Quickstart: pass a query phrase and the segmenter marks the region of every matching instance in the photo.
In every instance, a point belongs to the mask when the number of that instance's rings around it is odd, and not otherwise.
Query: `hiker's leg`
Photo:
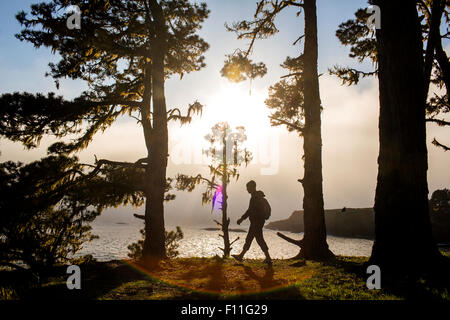
[[[245,253],[249,250],[252,242],[255,237],[255,233],[254,226],[253,228],[251,224],[246,238],[246,240],[244,246],[240,255],[242,257],[243,257]]]
[[[258,229],[255,233],[255,237],[257,242],[261,248],[264,253],[267,252],[268,252],[268,247],[264,239],[263,234],[262,228],[258,228]]]
[[[267,262],[271,261],[271,257],[270,256],[268,247],[263,236],[263,225],[259,227],[255,233],[255,237],[257,242],[261,248],[265,255],[266,259],[265,261]]]
[[[250,227],[246,237],[245,243],[243,247],[242,252],[238,255],[231,255],[237,260],[241,262],[245,254],[249,249],[253,240],[254,236],[254,231],[252,227],[252,225],[250,225]]]

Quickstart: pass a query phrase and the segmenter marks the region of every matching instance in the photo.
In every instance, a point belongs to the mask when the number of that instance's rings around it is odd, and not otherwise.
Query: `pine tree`
[[[421,24],[423,47],[423,63],[425,82],[424,91],[427,96],[430,94],[426,107],[426,121],[441,126],[448,126],[450,123],[443,118],[437,118],[450,112],[450,61],[443,47],[443,42],[449,38],[448,26],[446,34],[441,34],[441,26],[447,26],[450,20],[450,4],[444,0],[417,1],[417,7]],[[377,45],[374,31],[366,25],[369,15],[364,8],[356,11],[354,19],[341,24],[336,34],[342,44],[350,47],[350,57],[355,59],[359,62],[370,61],[375,68],[371,70],[360,70],[350,67],[334,66],[329,72],[340,77],[345,85],[357,85],[362,78],[378,75]],[[442,94],[437,93],[429,94],[431,84],[435,84],[440,89],[446,88]],[[431,142],[446,151],[450,150],[448,146],[435,139]]]
[[[62,57],[57,64],[51,63],[48,75],[53,77],[58,87],[61,78],[81,79],[87,82],[89,89],[73,101],[68,101],[54,95],[7,94],[0,98],[2,116],[0,126],[3,135],[13,140],[22,142],[29,147],[35,147],[44,134],[52,134],[60,138],[74,133],[79,136],[73,143],[59,143],[58,150],[61,154],[67,154],[85,149],[99,131],[106,131],[122,114],[134,117],[142,127],[148,154],[146,158],[140,159],[133,163],[97,160],[94,172],[99,172],[108,166],[118,170],[125,169],[142,170],[145,178],[142,188],[145,196],[145,223],[146,237],[144,245],[144,258],[165,258],[164,200],[174,199],[172,195],[166,193],[170,188],[166,173],[168,157],[168,121],[178,120],[182,123],[189,122],[193,114],[202,110],[202,104],[195,102],[189,106],[187,114],[183,116],[179,108],[167,110],[165,96],[165,80],[174,75],[181,75],[199,70],[205,66],[203,53],[208,49],[208,44],[196,34],[209,13],[205,3],[193,4],[186,0],[126,0],[73,1],[55,0],[51,2],[32,5],[30,14],[18,13],[17,18],[24,28],[17,36],[20,40],[31,42],[36,47],[47,47]],[[71,5],[78,6],[82,15],[80,29],[69,29],[66,22],[72,14],[64,11]]]
[[[123,203],[129,203],[136,206],[142,204],[144,200],[143,195],[129,188],[126,184],[121,185],[114,183],[118,180],[125,182],[118,172],[108,171],[106,175],[88,176],[86,165],[79,163],[77,157],[51,154],[43,159],[26,164],[10,162],[0,163],[0,233],[0,264],[20,269],[25,266],[30,268],[32,272],[38,273],[58,263],[72,263],[84,242],[95,239],[89,224],[107,207]]]
[[[283,80],[271,88],[271,96],[266,103],[275,111],[271,116],[272,126],[285,125],[289,131],[295,131],[302,135],[304,140],[304,178],[297,180],[302,184],[304,191],[303,205],[304,211],[304,238],[298,241],[279,235],[285,239],[300,246],[301,250],[298,256],[307,259],[327,259],[333,255],[329,249],[326,239],[326,232],[323,195],[321,117],[321,105],[319,88],[318,61],[317,18],[316,0],[292,1],[258,1],[254,20],[235,23],[227,29],[237,33],[239,39],[250,39],[250,44],[247,50],[237,52],[238,58],[235,62],[229,57],[224,67],[225,70],[237,70],[240,65],[243,74],[251,78],[264,75],[265,71],[261,65],[253,64],[249,60],[245,61],[241,57],[248,58],[257,39],[263,39],[271,36],[278,32],[275,22],[277,15],[287,8],[294,7],[304,11],[305,32],[294,42],[294,46],[304,38],[304,49],[302,54],[295,58],[287,58],[284,67],[291,71],[285,78],[293,78],[294,80]],[[232,80],[240,79],[239,75],[234,71]],[[222,71],[223,75],[227,76],[227,72]],[[234,63],[235,67],[229,67]]]
[[[375,214],[375,238],[370,263],[379,265],[386,274],[415,274],[433,266],[439,255],[436,245],[432,236],[428,201],[426,127],[425,118],[427,81],[424,66],[420,21],[415,3],[410,1],[394,1],[380,0],[373,3],[379,6],[382,12],[381,29],[376,31],[376,41],[380,98],[380,113],[379,126],[380,146],[378,174],[374,208]],[[400,20],[399,12],[403,13]],[[403,81],[397,81],[400,76]],[[420,259],[415,258],[419,255]]]
[[[221,227],[222,233],[220,236],[224,239],[224,248],[220,248],[223,252],[223,257],[226,258],[230,256],[232,246],[239,238],[230,243],[229,230],[230,219],[228,216],[228,194],[227,190],[232,178],[239,179],[238,167],[244,164],[247,165],[251,160],[251,153],[246,149],[242,149],[242,143],[247,139],[244,127],[238,127],[233,132],[227,122],[222,122],[213,126],[210,133],[204,137],[210,144],[210,148],[204,152],[211,158],[211,163],[209,166],[211,176],[207,178],[199,174],[195,177],[183,175],[177,175],[177,189],[182,190],[193,191],[196,186],[201,183],[206,184],[206,189],[202,196],[202,203],[205,204],[212,201],[216,192],[221,193],[222,197],[222,202],[213,203],[213,208],[220,208],[222,215],[222,222],[214,221]]]
[[[340,25],[336,34],[342,43],[351,47],[351,56],[361,62],[368,59],[374,63],[375,70],[363,71],[347,67],[336,67],[329,72],[340,77],[344,84],[357,84],[362,77],[377,75],[379,79],[380,95],[380,152],[378,161],[379,165],[375,201],[375,239],[370,262],[384,267],[385,271],[414,272],[423,267],[430,267],[439,255],[431,231],[428,199],[426,129],[426,121],[435,122],[441,125],[447,125],[446,121],[434,118],[438,114],[448,112],[449,91],[450,87],[445,80],[448,76],[448,58],[442,48],[442,42],[448,35],[441,35],[440,28],[443,18],[448,23],[449,4],[445,1],[438,0],[417,2],[404,1],[372,1],[381,8],[381,29],[374,33],[366,24],[369,15],[362,8],[355,13],[356,18]],[[443,96],[435,96],[426,101],[431,82],[448,89]],[[434,144],[448,149],[434,139]],[[412,257],[420,255],[419,263]]]

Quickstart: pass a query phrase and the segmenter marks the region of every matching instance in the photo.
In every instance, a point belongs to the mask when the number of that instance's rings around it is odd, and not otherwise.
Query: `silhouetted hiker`
[[[263,192],[256,190],[256,184],[253,180],[246,183],[247,190],[251,195],[251,197],[248,210],[245,213],[237,222],[239,226],[245,219],[249,218],[250,222],[250,226],[242,252],[238,255],[232,255],[237,261],[242,261],[244,255],[249,249],[254,237],[264,253],[266,258],[264,262],[269,264],[273,263],[270,257],[268,247],[263,237],[263,228],[266,219],[268,219],[270,215],[270,206],[267,201]]]

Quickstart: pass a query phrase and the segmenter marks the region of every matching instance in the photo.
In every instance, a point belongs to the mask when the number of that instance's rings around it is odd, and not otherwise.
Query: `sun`
[[[219,122],[228,122],[232,128],[243,125],[248,133],[258,134],[261,130],[266,130],[270,128],[270,120],[268,119],[269,111],[264,102],[265,96],[262,92],[255,91],[250,94],[249,89],[242,86],[238,86],[231,84],[220,89],[217,93],[212,95],[205,105],[204,112],[201,121],[208,130],[215,124]]]

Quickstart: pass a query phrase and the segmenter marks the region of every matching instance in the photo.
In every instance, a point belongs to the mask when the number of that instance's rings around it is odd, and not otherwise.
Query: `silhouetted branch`
[[[425,122],[432,122],[436,123],[440,126],[446,126],[450,125],[450,122],[440,119],[429,118],[425,120],[427,121]]]
[[[120,105],[124,105],[130,107],[141,107],[143,103],[143,102],[138,101],[134,101],[118,99],[108,99],[110,100],[96,101],[92,101],[86,102],[89,104],[95,106],[102,106],[113,105],[115,106]]]
[[[298,3],[294,1],[284,0],[286,1],[282,1],[282,5],[284,3],[290,5],[299,7],[303,8],[305,6],[301,3]]]
[[[449,151],[450,149],[450,147],[447,146],[440,143],[435,139],[432,142],[432,144],[440,148],[444,149],[444,151]]]
[[[355,84],[359,84],[360,78],[364,78],[378,75],[378,69],[373,70],[375,71],[370,72],[366,72],[352,68],[346,67],[341,67],[337,65],[336,65],[332,68],[328,69],[329,74],[331,75],[335,75],[341,79],[343,84],[351,85]]]
[[[239,237],[235,239],[235,240],[230,243],[230,247],[237,241],[241,238]]]
[[[176,177],[177,183],[176,189],[181,190],[187,190],[190,192],[194,190],[196,186],[202,182],[205,182],[208,186],[212,188],[216,188],[220,186],[219,185],[208,179],[203,177],[200,173],[196,176],[189,176],[181,174],[180,174]]]
[[[190,105],[189,106],[187,114],[187,115],[183,116],[179,108],[175,108],[170,110],[167,112],[168,116],[168,121],[175,120],[179,120],[182,124],[186,124],[191,122],[192,118],[192,114],[202,114],[203,107],[204,106],[197,101]]]
[[[293,44],[293,45],[297,45],[295,44],[301,40],[301,39],[305,37],[305,35],[301,35]]]
[[[296,240],[284,235],[284,234],[281,233],[279,232],[276,234],[283,239],[291,243],[300,247],[303,247],[303,243],[304,243],[303,239],[301,240]]]
[[[0,262],[0,265],[6,266],[16,269],[25,271],[29,269],[27,269],[21,266],[8,262]]]
[[[431,13],[428,7],[423,0],[418,0],[418,3],[422,8],[423,9],[426,11],[429,16],[431,16]]]
[[[282,76],[281,79],[282,79],[294,76],[299,76],[303,75],[303,72],[296,72],[298,73],[294,73]]]
[[[139,168],[146,169],[147,166],[143,164],[144,162],[148,160],[147,158],[143,158],[138,160],[138,161],[134,163],[126,162],[120,162],[103,159],[99,160],[96,159],[96,165],[94,168],[94,170],[89,173],[89,176],[93,176],[97,174],[101,169],[102,165],[108,165],[121,167],[132,168]],[[91,165],[85,165],[87,166],[94,167]]]
[[[132,115],[130,115],[130,117],[135,119],[135,121],[136,119],[138,123],[142,123],[142,120]]]
[[[239,24],[233,27],[225,26],[230,31],[235,31],[238,35],[238,39],[247,38],[251,39],[248,47],[244,55],[247,57],[249,56],[253,48],[255,42],[258,37],[261,37],[266,34],[268,29],[274,28],[273,21],[276,15],[285,8],[290,5],[302,7],[304,5],[290,1],[283,1],[279,3],[278,2],[274,3],[272,1],[272,11],[265,11],[262,18],[258,18],[258,15],[263,12],[263,8],[266,4],[264,0],[257,3],[257,9],[255,15],[255,20],[248,24],[255,26],[249,30],[251,31],[245,32],[248,28],[244,28],[244,32],[239,33]]]
[[[278,125],[283,124],[299,132],[303,132],[304,131],[304,127],[301,127],[297,125],[284,120],[273,117],[269,117],[274,125]]]

